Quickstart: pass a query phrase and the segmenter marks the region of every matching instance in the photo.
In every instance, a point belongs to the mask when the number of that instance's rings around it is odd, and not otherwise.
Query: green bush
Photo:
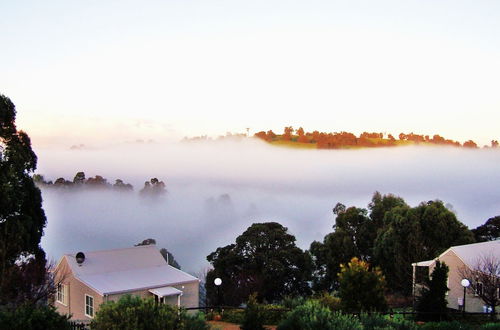
[[[0,324],[2,329],[17,330],[60,330],[71,329],[67,316],[63,316],[56,312],[55,308],[51,306],[44,306],[24,305],[13,311],[9,311],[5,310],[0,312]]]
[[[489,323],[482,325],[480,329],[489,330],[500,330],[500,323]]]
[[[318,301],[311,300],[302,305],[297,307],[286,315],[288,316],[278,325],[278,330],[311,330],[322,329],[355,330],[363,328],[361,323],[354,316],[348,315],[343,315],[339,313],[334,313],[326,307],[321,305]]]
[[[260,305],[261,309],[260,312],[260,316],[264,324],[269,325],[275,325],[282,321],[286,316],[287,310],[283,306],[277,305]],[[222,319],[227,322],[238,324],[242,324],[244,320],[245,314],[245,309],[229,309],[224,311]]]
[[[262,310],[263,310],[262,306],[258,303],[256,298],[257,294],[255,293],[250,295],[248,303],[244,313],[244,318],[240,328],[243,330],[265,330],[264,326],[264,322]]]
[[[330,310],[335,311],[339,311],[341,308],[341,300],[339,297],[335,297],[333,296],[327,292],[324,292],[321,294],[314,298],[319,301],[323,306],[328,307]]]
[[[226,311],[225,309],[222,318],[225,322],[235,323],[236,324],[240,324],[243,322],[244,318],[244,310],[242,309],[227,309]]]
[[[144,329],[153,330],[173,330],[188,329],[192,330],[203,329],[208,329],[203,316],[199,315],[191,316],[186,314],[185,310],[180,310],[176,307],[164,304],[158,304],[152,299],[143,299],[137,296],[124,295],[118,302],[111,301],[104,303],[100,308],[91,324],[92,330],[119,330],[140,330]]]
[[[362,323],[365,330],[385,329],[408,330],[412,330],[417,329],[416,325],[413,322],[402,319],[391,319],[387,316],[381,315],[376,313],[374,314],[368,314],[364,313],[360,315],[360,322]]]
[[[474,328],[467,324],[462,323],[458,321],[445,321],[441,322],[429,322],[424,324],[421,328],[421,329],[426,330],[470,330],[474,329]]]
[[[289,296],[285,296],[282,301],[282,305],[286,308],[292,310],[299,306],[304,305],[307,300],[305,297],[301,296],[293,296],[295,297]]]
[[[285,319],[287,312],[288,309],[284,308],[284,306],[271,304],[268,304],[263,306],[262,313],[262,317],[264,321],[264,324],[269,325],[274,325],[278,324],[284,319]]]
[[[184,317],[181,318],[181,323],[179,329],[188,330],[206,330],[210,328],[207,324],[206,321],[204,313],[199,312],[199,313],[192,315],[184,313],[180,314]]]

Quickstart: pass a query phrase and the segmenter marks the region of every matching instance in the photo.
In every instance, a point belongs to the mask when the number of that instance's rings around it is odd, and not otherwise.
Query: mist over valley
[[[313,240],[320,240],[331,231],[334,220],[332,209],[338,201],[348,206],[366,207],[375,191],[400,195],[412,207],[423,201],[439,199],[446,203],[469,228],[474,228],[500,213],[500,174],[498,170],[500,151],[493,149],[461,149],[450,147],[412,147],[351,150],[307,150],[279,148],[255,139],[205,141],[182,143],[147,143],[125,144],[111,147],[70,149],[42,148],[36,150],[39,160],[37,173],[43,174],[46,180],[56,180],[59,176],[71,181],[77,172],[84,171],[87,177],[101,175],[112,184],[117,178],[134,185],[134,192],[119,192],[111,190],[42,188],[43,204],[48,220],[42,245],[49,258],[56,260],[65,253],[132,246],[147,238],[155,238],[159,247],[165,247],[173,254],[184,270],[196,272],[207,266],[206,256],[218,247],[233,243],[236,237],[253,223],[275,221],[289,228],[301,248],[307,249]],[[138,193],[152,177],[166,182],[167,194],[156,198],[145,198]]]

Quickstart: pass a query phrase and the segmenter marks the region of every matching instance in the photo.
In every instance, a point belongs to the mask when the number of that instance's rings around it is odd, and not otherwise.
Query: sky
[[[77,143],[100,145],[140,139],[160,141],[198,135],[216,136],[229,132],[254,132],[271,129],[280,133],[284,126],[303,126],[305,130],[401,133],[439,134],[462,142],[470,138],[482,145],[499,138],[500,110],[500,2],[493,0],[459,1],[455,0],[305,1],[242,1],[238,0],[216,1],[199,0],[167,1],[27,1],[0,1],[0,92],[13,100],[18,110],[17,125],[29,133],[36,147],[67,146]]]

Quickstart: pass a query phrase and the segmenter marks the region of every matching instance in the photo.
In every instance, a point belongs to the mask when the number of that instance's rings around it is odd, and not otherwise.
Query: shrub
[[[377,267],[370,269],[370,264],[355,257],[346,265],[341,263],[341,270],[339,274],[339,295],[341,299],[342,310],[350,312],[371,311],[375,310],[380,311],[386,311],[387,305],[384,293],[385,289],[385,279],[380,269]]]
[[[275,325],[279,323],[286,317],[287,311],[283,306],[278,305],[268,304],[269,305],[264,305],[262,311],[262,316],[264,324],[271,325]]]
[[[447,285],[447,281],[449,269],[447,265],[444,262],[442,263],[438,260],[430,278],[426,278],[424,287],[422,288],[420,297],[418,298],[417,311],[419,312],[418,319],[426,321],[432,320],[437,321],[446,317],[447,307],[446,292],[449,291]]]
[[[401,319],[391,319],[386,316],[381,315],[376,313],[374,314],[368,314],[364,313],[360,315],[360,320],[363,325],[363,328],[367,330],[384,329],[409,330],[417,329],[416,325],[412,322]]]
[[[278,325],[278,330],[305,330],[328,329],[349,330],[362,329],[362,325],[355,317],[338,313],[333,313],[326,307],[321,305],[318,301],[310,300],[303,305],[297,307],[289,313],[285,319]]]
[[[487,323],[483,325],[482,325],[480,329],[485,330],[500,330],[500,323]]]
[[[466,324],[456,321],[448,322],[445,321],[441,322],[429,322],[424,324],[421,328],[421,329],[426,330],[470,330],[474,328],[467,324]]]
[[[71,329],[67,316],[64,316],[57,313],[54,307],[50,306],[24,305],[11,312],[7,310],[0,312],[0,324],[2,329],[18,330],[48,330]]]
[[[307,300],[305,297],[301,296],[293,296],[295,297],[290,296],[286,296],[282,301],[282,305],[286,308],[292,310],[299,306],[304,305]]]
[[[263,317],[262,306],[258,303],[256,298],[257,294],[255,293],[250,295],[248,303],[244,313],[244,318],[240,328],[243,330],[265,330],[264,326],[264,321]]]
[[[324,292],[315,298],[319,303],[333,311],[337,311],[341,309],[341,299],[333,296],[327,292]]]
[[[227,322],[238,324],[242,323],[244,319],[244,310],[242,309],[227,309],[229,310],[224,310],[223,316],[223,320]]]
[[[207,324],[206,321],[205,316],[203,313],[199,312],[199,313],[192,315],[187,314],[183,313],[181,315],[181,320],[180,329],[189,330],[207,330],[210,328]]]
[[[176,307],[164,304],[158,304],[151,299],[143,299],[137,296],[124,295],[118,302],[111,301],[104,303],[100,308],[91,324],[92,329],[100,330],[101,329],[111,330],[115,329],[126,330],[140,330],[144,329],[153,330],[201,329],[209,329],[201,315],[190,316],[186,314],[185,310],[180,310]]]

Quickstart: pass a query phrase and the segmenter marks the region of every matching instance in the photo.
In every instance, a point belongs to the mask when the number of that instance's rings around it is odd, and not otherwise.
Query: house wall
[[[85,296],[86,294],[94,298],[94,316],[97,311],[99,306],[103,301],[102,295],[96,291],[90,288],[80,281],[73,275],[65,257],[61,261],[56,269],[55,279],[57,284],[59,282],[68,286],[68,291],[67,306],[55,300],[54,301],[54,305],[60,314],[71,315],[71,320],[90,320],[93,319],[85,315]]]
[[[439,257],[440,261],[445,263],[449,267],[448,282],[448,287],[450,290],[447,295],[448,305],[449,308],[458,309],[458,300],[459,298],[463,299],[464,292],[460,282],[463,278],[460,274],[460,270],[466,267],[459,257],[451,250],[450,250],[443,255]],[[467,312],[483,312],[483,308],[484,302],[472,292],[469,287],[466,294],[466,301],[465,303]],[[430,267],[430,273],[432,273],[433,267]]]
[[[170,285],[173,287],[184,292],[180,300],[181,306],[186,308],[193,307],[198,307],[199,303],[199,281],[196,280],[192,282],[176,285]],[[122,296],[127,294],[139,296],[142,298],[149,298],[153,297],[153,294],[149,292],[149,288],[145,290],[132,291],[118,294],[113,294],[105,297],[104,301],[118,301]],[[173,305],[177,305],[177,296],[170,297],[166,297],[166,303]]]
[[[68,286],[68,290],[67,305],[62,304],[54,299],[54,306],[59,313],[65,315],[71,315],[71,320],[89,320],[93,319],[85,315],[85,294],[92,296],[94,299],[94,315],[96,314],[101,304],[107,301],[117,301],[125,294],[137,295],[143,298],[154,297],[148,290],[138,290],[120,294],[108,295],[104,296],[86,285],[74,276],[69,266],[65,255],[56,267],[55,276],[56,283],[61,283]],[[199,280],[191,282],[171,286],[183,292],[180,301],[182,307],[198,307],[199,303]],[[177,305],[177,296],[166,299],[166,302],[173,305]]]

